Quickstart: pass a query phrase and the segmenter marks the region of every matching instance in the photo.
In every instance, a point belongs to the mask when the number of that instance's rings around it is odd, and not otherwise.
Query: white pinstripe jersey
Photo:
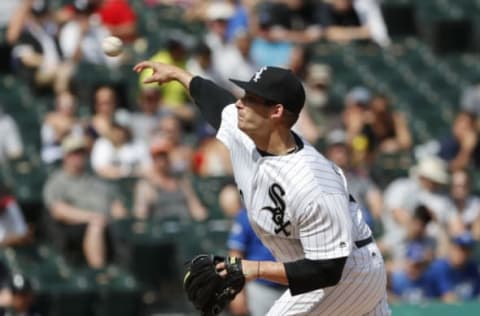
[[[221,125],[216,136],[229,148],[233,165],[235,180],[240,191],[253,228],[266,247],[268,247],[278,261],[287,262],[305,258],[315,260],[335,258],[348,256],[355,247],[352,243],[369,237],[372,233],[363,220],[360,209],[356,203],[350,201],[345,178],[341,170],[305,141],[303,149],[290,154],[278,156],[262,156],[257,150],[252,140],[237,127],[237,110],[233,103],[223,109]]]

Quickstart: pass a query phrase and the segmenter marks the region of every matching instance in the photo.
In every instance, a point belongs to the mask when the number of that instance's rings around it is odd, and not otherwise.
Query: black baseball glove
[[[184,288],[189,299],[197,309],[201,311],[203,316],[213,316],[219,314],[226,306],[242,289],[245,283],[245,278],[243,274],[241,263],[241,259],[234,257],[224,257],[209,255],[198,255],[187,263],[187,271],[184,278]],[[223,277],[218,274],[215,267],[219,262],[224,262],[227,272],[227,276]]]

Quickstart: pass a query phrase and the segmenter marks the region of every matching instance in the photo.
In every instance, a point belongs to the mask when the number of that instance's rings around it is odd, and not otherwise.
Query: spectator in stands
[[[252,26],[254,30],[254,38],[252,42],[251,53],[251,57],[253,61],[257,66],[257,68],[265,65],[269,65],[283,67],[287,66],[295,46],[293,43],[286,41],[281,41],[273,39],[271,34],[272,30],[275,26],[275,19],[267,4],[264,8],[261,7],[256,14],[256,20],[254,25]]]
[[[389,99],[384,95],[375,95],[371,100],[367,111],[366,122],[363,133],[367,136],[369,148],[370,151],[374,153],[378,152],[383,153],[391,153],[404,151],[408,151],[412,145],[412,141],[406,118],[402,112],[394,112],[391,107]]]
[[[117,113],[117,117],[112,124],[110,134],[106,137],[101,137],[96,140],[93,146],[91,154],[91,162],[93,169],[99,177],[107,179],[117,179],[129,177],[137,177],[149,171],[150,161],[147,148],[146,143],[133,139],[129,126],[128,116],[123,117]]]
[[[212,55],[212,51],[205,43],[201,42],[194,48],[193,55],[187,60],[186,69],[191,73],[213,81],[218,84],[222,84],[223,80],[215,65],[213,64]]]
[[[109,137],[112,129],[112,125],[114,120],[115,113],[117,109],[117,101],[116,94],[113,88],[109,86],[99,86],[94,93],[94,113],[90,120],[89,124],[87,128],[87,134],[93,143],[98,137]]]
[[[408,249],[408,245],[414,243],[419,245],[423,247],[432,257],[435,252],[437,245],[437,240],[433,238],[427,234],[427,228],[429,224],[432,220],[432,211],[423,205],[419,204],[415,209],[411,217],[407,226],[406,238],[396,245],[398,251],[402,251]]]
[[[61,235],[60,240],[65,247],[73,245],[74,249],[83,249],[84,256],[89,266],[93,268],[103,268],[107,261],[107,240],[107,228],[108,222],[126,216],[126,211],[123,205],[117,197],[117,193],[103,181],[92,175],[88,174],[86,169],[87,161],[86,145],[82,137],[69,136],[63,140],[62,145],[64,152],[64,157],[62,169],[56,172],[49,177],[44,188],[44,202]]]
[[[20,157],[23,153],[23,144],[20,133],[19,134],[19,129],[14,119],[9,115],[5,113],[2,105],[0,103],[0,135],[3,135],[0,138],[0,165],[6,162],[10,159],[15,159]]]
[[[432,263],[430,271],[433,282],[432,287],[432,296],[446,303],[450,303],[458,301],[462,301],[477,300],[480,294],[480,274],[478,268],[479,263],[472,258],[472,252],[475,245],[475,241],[470,233],[467,232],[460,235],[454,236],[451,240],[449,251],[447,257],[438,259]]]
[[[368,139],[363,132],[364,130],[368,106],[368,105],[371,100],[371,94],[370,90],[362,86],[356,86],[347,93],[344,100],[344,108],[341,117],[343,127],[347,133],[347,141],[352,150],[352,163],[356,166],[362,166],[369,160],[368,149]]]
[[[165,115],[160,120],[158,127],[155,129],[154,134],[159,134],[169,139],[173,147],[169,152],[169,156],[172,170],[176,175],[180,175],[190,171],[193,152],[192,147],[184,142],[183,135],[183,130],[179,119],[173,115]]]
[[[218,56],[219,60],[216,60],[215,64],[220,74],[222,79],[220,83],[234,93],[236,96],[241,96],[244,92],[227,79],[234,77],[246,80],[248,80],[257,68],[251,56],[250,50],[251,46],[252,38],[250,34],[244,31],[240,31],[235,35],[234,39],[229,48],[224,50],[223,54]]]
[[[431,285],[432,280],[428,272],[428,267],[432,259],[433,254],[423,247],[423,245],[416,243],[411,243],[408,246],[402,268],[392,272],[389,279],[390,289],[391,287],[390,298],[393,301],[399,301],[403,303],[418,304],[426,301],[430,299]]]
[[[385,211],[383,216],[384,234],[380,242],[382,249],[392,252],[393,258],[399,258],[404,254],[398,246],[406,238],[406,234],[416,207],[423,205],[431,211],[432,221],[427,228],[427,234],[433,238],[438,240],[438,250],[442,253],[445,249],[445,240],[447,232],[456,231],[460,221],[459,217],[455,213],[454,208],[447,196],[442,190],[449,181],[449,176],[446,165],[443,161],[435,157],[425,157],[419,161],[417,165],[411,169],[411,173],[409,177],[396,179],[385,189],[384,194]]]
[[[21,209],[15,198],[9,191],[4,184],[0,184],[0,247],[12,247],[24,245],[30,242],[33,236],[31,231],[26,223]]]
[[[221,142],[216,139],[215,135],[216,131],[207,123],[203,123],[200,127],[197,133],[198,143],[193,156],[193,169],[196,174],[203,177],[212,176],[223,176],[232,175],[233,171],[232,170],[230,155],[226,147]]]
[[[98,3],[82,0],[74,0],[74,7],[75,13],[72,19],[65,24],[60,31],[59,38],[60,47],[66,58],[76,64],[81,61],[100,65],[117,66],[120,62],[120,57],[109,57],[103,52],[101,43],[104,38],[110,35],[109,30],[101,24],[99,20],[94,17],[94,13],[98,7]]]
[[[192,121],[194,114],[192,107],[188,103],[189,99],[187,94],[179,82],[171,82],[161,86],[161,88],[154,84],[144,84],[143,80],[151,74],[150,70],[145,70],[139,75],[140,88],[151,87],[155,87],[161,90],[162,101],[165,107],[171,110],[180,118],[185,121]],[[183,69],[186,69],[187,55],[186,41],[188,36],[180,32],[175,33],[171,33],[167,41],[166,48],[159,51],[154,56],[150,58],[153,61],[174,65]]]
[[[27,10],[16,14],[10,25],[10,33],[18,33],[18,35],[10,35],[18,38],[11,54],[18,63],[18,70],[20,74],[34,86],[38,88],[52,88],[56,91],[63,91],[67,89],[72,71],[71,65],[63,60],[63,55],[56,41],[58,27],[51,16],[47,0],[36,0],[31,2],[31,6],[21,6],[20,10]]]
[[[141,178],[136,185],[134,197],[134,212],[136,217],[140,219],[151,219],[160,220],[173,217],[185,220],[192,218],[195,220],[203,220],[208,216],[208,212],[200,202],[188,178],[184,177],[180,178],[176,177],[172,172],[169,155],[173,145],[168,138],[161,136],[156,136],[152,141],[150,147],[150,153],[153,164],[152,170]]]
[[[471,185],[471,177],[466,170],[457,170],[452,173],[452,176],[450,192],[450,197],[454,205],[457,212],[461,218],[463,225],[466,230],[471,232],[476,240],[480,240],[480,197],[473,195]]]
[[[383,198],[379,189],[368,175],[361,172],[352,167],[350,159],[349,150],[345,131],[337,129],[330,132],[326,138],[326,157],[332,161],[343,170],[348,182],[349,191],[352,195],[359,203],[363,208],[363,216],[371,228],[375,224],[374,220],[378,222],[381,218],[383,210]]]
[[[325,29],[325,37],[329,40],[342,43],[345,43],[357,40],[371,40],[381,46],[386,46],[390,44],[390,40],[387,31],[379,5],[375,0],[331,0],[324,4],[320,11],[319,16],[320,23]]]
[[[137,105],[139,111],[132,112],[129,116],[129,124],[134,140],[147,144],[149,143],[155,129],[159,123],[159,120],[166,115],[172,113],[162,105],[161,98],[161,93],[159,89],[155,87],[146,87],[139,90],[139,95]]]
[[[218,61],[226,50],[230,49],[227,33],[228,22],[235,12],[235,7],[226,1],[223,2],[219,1],[212,1],[207,4],[204,17],[207,28],[207,31],[204,38],[205,42],[210,48],[212,50],[214,63]]]
[[[246,210],[242,207],[241,200],[238,190],[234,185],[226,185],[219,194],[219,204],[226,215],[234,220],[228,239],[227,244],[229,251],[229,255],[250,260],[275,260],[268,249],[262,243],[253,230],[249,222]],[[230,311],[232,315],[237,316],[249,315],[254,316],[262,316],[266,314],[274,301],[280,297],[285,289],[277,284],[261,280],[258,280],[247,284],[245,289],[236,296],[234,300],[230,303]]]
[[[313,63],[309,63],[306,67],[305,83],[306,97],[306,101],[305,108],[311,118],[317,127],[319,135],[323,138],[329,130],[333,129],[331,126],[333,121],[338,120],[339,114],[333,103],[329,92],[332,80],[332,70],[327,64]]]
[[[67,136],[71,134],[79,136],[83,136],[84,132],[84,126],[76,115],[76,101],[74,96],[70,92],[64,91],[57,94],[55,101],[55,110],[47,114],[44,119],[41,130],[42,151],[41,155],[44,162],[48,164],[56,163],[62,159],[63,154],[61,146],[62,140]]]
[[[476,125],[476,116],[472,112],[462,111],[457,114],[452,125],[452,130],[450,135],[440,140],[440,148],[438,154],[438,156],[447,161],[451,170],[466,169],[473,163],[477,166],[480,166],[480,142]]]
[[[126,43],[132,42],[135,38],[137,34],[137,19],[134,11],[127,0],[103,0],[97,12],[100,15],[103,25],[107,27],[112,35],[120,38]]]
[[[260,7],[259,15],[264,27],[267,19],[269,24],[267,36],[270,40],[275,42],[284,41],[296,44],[306,44],[313,43],[321,39],[323,35],[322,28],[319,23],[318,14],[319,7],[318,2],[302,0],[283,0],[275,2],[271,1]]]

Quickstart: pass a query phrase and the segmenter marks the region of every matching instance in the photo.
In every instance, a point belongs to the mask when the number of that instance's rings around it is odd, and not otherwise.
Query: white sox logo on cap
[[[264,66],[258,70],[254,75],[253,79],[251,79],[255,82],[259,82],[258,81],[261,77],[262,73],[266,70],[268,69],[266,68],[268,67]]]

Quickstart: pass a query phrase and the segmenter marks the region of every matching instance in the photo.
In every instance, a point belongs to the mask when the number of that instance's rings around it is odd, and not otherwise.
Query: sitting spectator
[[[186,70],[193,74],[213,81],[218,84],[222,84],[223,80],[217,68],[213,63],[212,56],[212,50],[204,43],[202,42],[196,46],[193,52],[193,54],[188,60],[186,64]]]
[[[333,110],[329,98],[329,90],[332,80],[332,69],[327,64],[312,63],[307,65],[305,77],[305,98],[306,96],[305,104],[317,124],[323,126],[327,120],[324,116]]]
[[[427,234],[427,228],[429,224],[432,220],[432,211],[423,205],[418,205],[415,209],[413,214],[407,227],[406,237],[404,241],[396,245],[396,251],[403,251],[404,249],[408,249],[408,244],[414,243],[421,246],[433,256],[435,252],[437,244],[437,240],[433,238]]]
[[[430,252],[421,245],[416,243],[411,243],[407,249],[404,263],[402,268],[391,273],[389,282],[391,290],[390,301],[398,301],[404,303],[416,304],[424,302],[431,299],[431,283],[432,281],[427,269],[432,259],[432,253]]]
[[[344,43],[357,40],[371,40],[381,46],[386,46],[390,44],[390,40],[387,31],[385,23],[378,3],[374,0],[333,0],[324,4],[320,11],[320,22],[322,26],[326,28],[325,35],[328,40]]]
[[[241,205],[240,197],[235,186],[231,185],[227,185],[222,189],[221,194],[220,204],[225,212],[235,218],[231,230],[227,243],[229,251],[229,256],[244,258],[248,260],[263,260],[276,261],[271,253],[262,243],[253,230],[249,222],[247,212]],[[238,294],[230,304],[230,312],[234,315],[242,315],[261,316],[266,315],[272,304],[282,295],[285,290],[284,286],[263,280],[257,280],[247,284],[243,291]],[[232,213],[233,208],[236,208],[236,213]],[[227,195],[230,198],[226,199]]]
[[[379,189],[368,175],[359,171],[352,167],[350,159],[349,150],[347,143],[346,133],[342,130],[337,129],[332,131],[327,135],[326,142],[326,157],[342,169],[347,180],[349,188],[349,191],[352,195],[362,207],[364,218],[372,229],[375,223],[374,220],[378,221],[381,219],[383,208],[383,199]]]
[[[476,240],[480,240],[480,197],[473,195],[471,188],[471,178],[468,172],[464,170],[459,170],[452,173],[450,196],[457,212],[461,218],[464,228],[472,233]]]
[[[412,168],[410,177],[396,179],[385,189],[384,196],[385,210],[383,218],[384,232],[380,244],[383,250],[391,251],[395,259],[403,254],[398,246],[406,237],[407,228],[410,225],[412,216],[416,208],[421,204],[431,211],[432,221],[427,228],[427,234],[439,241],[438,250],[441,252],[445,250],[445,235],[447,231],[454,231],[459,224],[460,218],[455,214],[453,205],[450,202],[447,195],[443,193],[442,188],[449,182],[449,175],[447,171],[446,164],[441,160],[435,157],[426,157],[419,161],[417,165]]]
[[[117,109],[117,101],[116,94],[112,87],[106,86],[100,86],[95,90],[94,95],[94,113],[90,120],[90,124],[87,128],[87,133],[92,142],[96,140],[99,137],[107,137],[110,135],[114,118],[115,113]]]
[[[14,196],[11,195],[3,184],[0,184],[0,247],[11,247],[20,246],[29,243],[32,239],[32,234],[26,223],[21,210]]]
[[[284,41],[299,44],[306,44],[313,43],[321,39],[323,34],[318,16],[318,12],[320,8],[317,2],[300,0],[283,0],[272,2],[263,5],[260,9],[259,15],[263,22],[263,27],[267,18],[269,24],[267,37],[272,41]]]
[[[368,105],[371,100],[371,94],[370,90],[362,86],[356,86],[347,93],[344,100],[344,108],[341,117],[341,123],[347,134],[347,142],[352,150],[352,164],[356,166],[363,166],[370,158],[368,150],[368,140],[366,136],[363,132],[364,130],[366,120]]]
[[[111,35],[118,37],[127,43],[133,41],[137,34],[137,22],[136,15],[133,9],[130,5],[127,0],[103,0],[103,2],[100,6],[97,12],[100,15],[103,25],[109,29]]]
[[[440,148],[438,154],[438,156],[447,161],[451,170],[464,169],[468,168],[472,162],[477,166],[480,166],[480,141],[478,138],[478,132],[476,126],[476,116],[470,112],[463,111],[459,112],[454,120],[452,127],[451,135],[448,136],[440,140]]]
[[[176,116],[172,115],[166,115],[160,119],[158,127],[153,134],[159,134],[169,139],[172,144],[173,148],[170,150],[169,155],[172,170],[175,174],[179,175],[184,173],[190,171],[193,152],[193,150],[191,146],[184,143],[183,136],[183,130],[179,120]]]
[[[385,95],[376,95],[371,99],[367,116],[367,121],[363,132],[368,138],[369,151],[374,152],[391,153],[395,152],[406,151],[410,149],[412,145],[412,140],[406,119],[402,112],[393,112],[390,105],[389,100]]]
[[[280,41],[272,39],[271,31],[274,28],[275,22],[273,17],[267,6],[264,10],[260,10],[257,14],[256,19],[256,25],[252,25],[255,31],[253,33],[254,37],[251,45],[251,58],[257,66],[257,68],[265,65],[269,65],[283,67],[287,67],[289,61],[294,49],[295,44],[285,41]]]
[[[63,53],[67,59],[75,63],[82,61],[94,64],[102,65],[117,66],[120,62],[120,57],[109,57],[103,52],[101,43],[104,38],[110,35],[109,30],[101,24],[101,23],[94,15],[98,5],[93,2],[82,0],[75,0],[74,5],[75,15],[61,28],[59,36],[59,43]]]
[[[133,137],[136,141],[140,141],[146,144],[149,143],[155,129],[159,123],[159,120],[163,117],[170,114],[169,110],[165,108],[161,102],[161,93],[159,89],[155,87],[145,87],[140,90],[137,104],[139,111],[133,112],[129,115],[129,124]]]
[[[140,176],[147,171],[150,166],[150,160],[148,156],[146,144],[141,141],[137,141],[133,139],[127,121],[124,122],[120,119],[118,119],[112,124],[110,133],[108,137],[101,137],[96,140],[93,146],[91,154],[91,163],[94,171],[101,177],[107,179],[116,179],[128,177],[136,177]]]
[[[222,55],[217,56],[218,60],[214,63],[221,76],[220,84],[231,91],[238,96],[242,96],[244,91],[240,89],[230,81],[228,79],[233,77],[248,80],[251,76],[251,74],[255,72],[257,68],[251,56],[250,50],[252,41],[252,38],[250,34],[244,31],[236,34],[233,41],[229,46],[229,49],[225,49]]]
[[[152,141],[150,148],[150,154],[153,161],[152,171],[142,177],[138,182],[136,186],[134,198],[134,212],[136,217],[140,219],[151,219],[160,220],[169,217],[173,217],[185,220],[192,218],[195,220],[203,220],[207,217],[208,212],[200,202],[195,193],[190,181],[186,178],[178,178],[172,172],[169,155],[172,145],[166,137],[156,136]]]
[[[55,110],[47,114],[44,119],[41,130],[42,150],[42,160],[48,164],[54,163],[62,159],[63,154],[61,146],[62,140],[67,136],[71,134],[82,136],[84,132],[84,128],[76,115],[76,104],[74,96],[70,93],[65,91],[57,94],[55,102]]]
[[[477,300],[480,294],[480,274],[478,270],[479,263],[472,258],[472,252],[475,245],[475,241],[470,233],[463,233],[452,238],[448,254],[448,257],[439,259],[433,262],[430,271],[433,282],[432,287],[432,294],[434,298],[440,299],[446,303],[450,303],[458,301],[462,301]]]
[[[52,88],[58,92],[63,91],[67,89],[72,71],[72,67],[68,63],[64,62],[62,54],[56,42],[58,27],[51,17],[48,1],[44,0],[38,0],[31,2],[30,7],[22,6],[20,10],[27,10],[28,12],[17,14],[15,21],[12,21],[10,28],[10,33],[19,33],[19,38],[13,50],[13,57],[18,61],[20,73],[37,88]]]
[[[3,135],[0,138],[0,164],[5,163],[7,160],[19,158],[23,153],[23,144],[19,130],[17,125],[14,119],[9,115],[5,113],[2,106],[0,104],[0,135]]]
[[[62,168],[48,178],[44,188],[44,202],[60,233],[63,246],[73,246],[74,250],[83,249],[83,254],[89,266],[93,268],[101,268],[105,266],[107,259],[107,225],[109,221],[126,216],[126,210],[110,186],[96,177],[87,173],[86,169],[87,161],[86,144],[82,138],[71,136],[63,140],[62,145],[64,156]]]

